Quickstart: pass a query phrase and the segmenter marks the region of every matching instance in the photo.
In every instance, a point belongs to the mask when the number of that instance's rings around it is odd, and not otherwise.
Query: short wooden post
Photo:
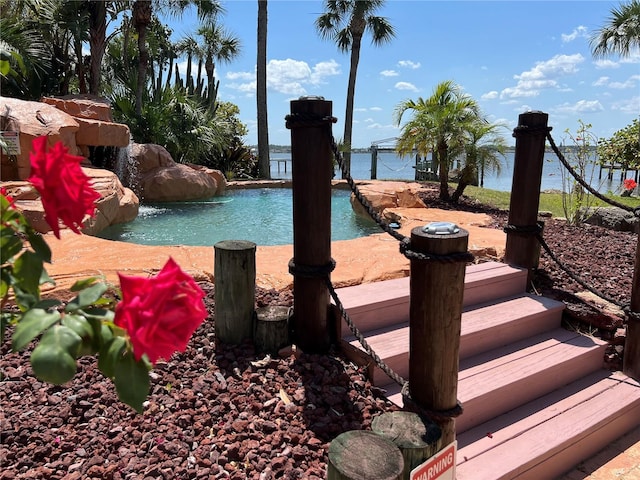
[[[454,409],[457,405],[457,391],[462,308],[466,267],[464,262],[446,262],[411,259],[410,266],[410,318],[409,393],[412,401],[420,408],[436,411]],[[467,252],[468,232],[452,224],[441,222],[436,222],[423,227],[417,227],[411,230],[411,251],[427,254],[446,255]],[[442,445],[447,445],[455,440],[455,420],[451,416],[443,420],[436,419],[442,430]]]
[[[255,300],[256,261],[255,263],[256,244],[250,241],[238,240],[226,240],[214,244],[215,322],[216,336],[222,343],[237,344],[246,338],[251,338],[253,334],[253,321]]]
[[[404,464],[401,452],[392,442],[375,433],[368,431],[355,430],[343,433],[334,439],[329,446],[327,470],[327,480],[401,480]]]
[[[640,318],[629,318],[627,327],[623,363],[623,372],[638,381],[640,381]],[[640,237],[639,235],[637,245],[632,287],[630,310],[640,316]]]
[[[374,418],[371,425],[372,431],[393,442],[400,450],[403,456],[404,462],[403,480],[409,480],[411,471],[416,467],[437,453],[442,447],[440,440],[442,431],[438,425],[428,420],[423,420],[417,413],[402,411],[384,413]]]
[[[256,309],[255,313],[254,334],[254,344],[258,352],[264,352],[274,354],[289,343],[289,319],[291,308],[286,306],[267,306]]]
[[[539,259],[539,242],[531,232],[536,226],[539,204],[542,172],[543,168],[546,136],[547,130],[548,114],[537,111],[520,114],[518,126],[514,130],[514,135],[516,139],[513,178],[512,183],[508,225],[521,229],[521,232],[507,229],[507,235],[505,253],[505,263],[528,270],[528,280],[532,281],[533,271],[537,266]]]
[[[304,97],[291,102],[291,120],[288,125],[291,131],[293,210],[293,275],[294,310],[292,320],[294,341],[303,351],[321,353],[328,351],[331,341],[328,321],[329,295],[326,284],[326,277],[317,273],[331,264],[331,181],[333,174],[331,143],[331,127],[332,103],[319,97]]]

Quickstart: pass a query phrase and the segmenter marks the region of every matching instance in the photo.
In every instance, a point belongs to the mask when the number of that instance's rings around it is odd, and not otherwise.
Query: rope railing
[[[393,370],[371,347],[362,333],[353,322],[340,299],[329,275],[335,266],[333,258],[331,264],[315,269],[294,265],[291,260],[289,267],[291,273],[325,278],[327,288],[335,304],[350,330],[365,351],[373,360],[376,366],[382,370],[388,377],[402,388],[403,399],[408,407],[435,420],[443,420],[453,418],[463,414],[463,408],[459,400],[454,408],[443,410],[427,409],[415,403],[409,395],[409,382]],[[452,263],[463,262],[468,263],[473,261],[475,257],[470,252],[454,253],[446,255],[426,254],[422,252],[416,252],[411,249],[411,239],[391,227],[380,215],[362,193],[346,168],[344,160],[335,139],[331,133],[330,138],[331,150],[346,181],[354,195],[369,215],[383,231],[398,240],[400,253],[412,260]],[[321,117],[317,115],[307,113],[286,115],[286,124],[288,128],[294,127],[312,127],[335,123],[338,120],[334,117]]]
[[[550,259],[558,265],[563,272],[582,287],[597,296],[623,310],[628,320],[640,321],[640,316],[637,312],[632,312],[629,304],[623,303],[594,287],[588,282],[574,272],[558,258],[551,249],[543,237],[541,227],[528,229],[524,231],[508,224],[504,231],[509,232],[511,227],[512,233],[523,235],[534,235],[543,249]],[[640,207],[633,208],[629,206],[616,201],[600,193],[581,177],[570,164],[559,149],[550,133],[550,129],[546,129],[546,138],[555,154],[556,154],[561,163],[580,185],[597,198],[608,204],[634,214],[635,216],[640,217]]]

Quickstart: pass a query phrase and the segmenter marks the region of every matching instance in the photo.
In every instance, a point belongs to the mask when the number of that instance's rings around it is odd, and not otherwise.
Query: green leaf
[[[106,291],[107,287],[105,283],[99,282],[80,291],[77,297],[70,301],[65,309],[66,312],[73,312],[79,309],[93,305]]]
[[[31,251],[26,251],[15,260],[13,271],[13,276],[16,282],[16,283],[23,292],[35,295],[39,297],[39,290],[40,280],[43,269],[43,264],[41,258]]]
[[[77,366],[75,358],[82,340],[74,331],[63,325],[55,325],[46,332],[34,350],[31,356],[31,363],[35,376],[41,380],[58,385],[65,383],[73,378],[77,370]]]
[[[7,262],[16,255],[22,250],[22,242],[18,236],[11,229],[3,227],[0,232],[0,244],[1,258],[0,260],[3,264]]]
[[[12,351],[20,351],[34,339],[43,332],[59,321],[60,317],[59,312],[50,313],[42,309],[31,309],[25,313],[21,320],[17,325],[12,338]]]
[[[142,360],[136,361],[132,352],[128,351],[125,355],[121,357],[117,365],[117,370],[114,382],[116,387],[116,390],[121,401],[131,406],[139,413],[143,413],[143,403],[149,394],[150,384],[148,369],[146,365]]]
[[[72,286],[70,290],[75,292],[83,290],[93,285],[97,282],[102,280],[102,277],[98,277],[94,276],[95,277],[90,277],[76,281]]]
[[[42,299],[36,304],[35,304],[33,308],[39,308],[45,310],[49,310],[62,304],[61,300],[55,299]]]
[[[10,62],[9,62],[5,60],[0,60],[0,74],[5,75],[5,76],[8,75],[11,69]]]
[[[77,315],[67,314],[62,319],[62,324],[72,330],[83,340],[79,347],[78,356],[88,355],[96,353],[98,350],[98,345],[96,345],[95,333],[94,329],[88,320],[83,315]]]
[[[50,248],[44,239],[45,238],[30,227],[27,232],[28,238],[32,248],[35,252],[42,260],[42,261],[47,263],[51,263],[51,252]]]
[[[112,379],[115,377],[116,367],[119,360],[123,355],[123,352],[126,347],[126,340],[122,337],[115,337],[103,346],[100,351],[98,361],[98,366],[101,372],[107,377]]]

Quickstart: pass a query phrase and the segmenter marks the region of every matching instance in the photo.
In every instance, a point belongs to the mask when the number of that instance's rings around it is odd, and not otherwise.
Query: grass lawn
[[[484,188],[469,186],[464,190],[464,195],[483,204],[489,205],[503,209],[508,210],[510,201],[510,192],[497,191]],[[563,194],[559,193],[541,193],[540,200],[539,210],[551,212],[554,217],[565,217],[565,212],[563,206]],[[622,197],[619,195],[605,195],[621,204],[629,206],[633,208],[640,207],[640,197]],[[608,204],[590,195],[589,201],[593,207],[601,207],[608,206]],[[455,184],[451,185],[455,188]]]

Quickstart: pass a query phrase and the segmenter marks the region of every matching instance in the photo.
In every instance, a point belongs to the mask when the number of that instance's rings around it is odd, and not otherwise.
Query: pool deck
[[[46,238],[52,250],[53,263],[46,269],[56,281],[57,286],[44,292],[67,290],[76,280],[94,275],[104,275],[109,282],[118,282],[117,272],[129,275],[149,275],[159,271],[170,255],[186,271],[197,279],[214,281],[214,246],[152,246],[112,241],[85,235],[78,235],[63,229],[60,240],[47,233]],[[359,238],[332,242],[332,256],[338,265],[332,274],[332,281],[338,287],[408,276],[410,261],[399,252],[399,242],[384,232]],[[498,229],[482,227],[491,219],[485,215],[426,208],[404,208],[392,210],[402,218],[401,234],[409,235],[412,228],[433,221],[452,221],[469,231],[469,251],[480,257],[499,259],[503,255],[506,238],[504,232]],[[279,290],[292,288],[292,277],[288,271],[288,263],[293,255],[293,245],[257,246],[256,253],[257,286]]]

